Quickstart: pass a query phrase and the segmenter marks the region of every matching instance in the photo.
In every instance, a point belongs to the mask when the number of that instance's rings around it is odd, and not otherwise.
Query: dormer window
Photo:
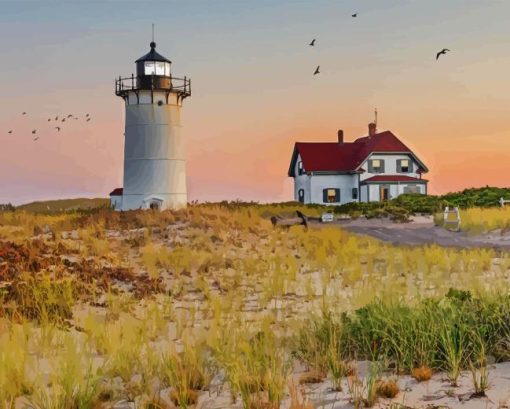
[[[368,169],[369,167],[369,173],[384,173],[384,160],[378,159],[373,159],[369,160]]]

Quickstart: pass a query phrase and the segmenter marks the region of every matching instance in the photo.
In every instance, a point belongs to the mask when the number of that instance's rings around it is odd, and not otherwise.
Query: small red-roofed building
[[[111,207],[115,210],[122,210],[122,206],[123,188],[116,188],[109,194],[110,198],[110,203]]]
[[[389,200],[405,193],[414,193],[427,194],[427,181],[421,176],[429,170],[415,153],[390,131],[377,132],[375,123],[370,123],[369,134],[352,142],[344,142],[343,131],[338,131],[338,142],[299,142],[295,144],[287,176],[294,178],[294,192],[295,200],[308,204],[325,204],[338,205],[353,202],[368,202]]]

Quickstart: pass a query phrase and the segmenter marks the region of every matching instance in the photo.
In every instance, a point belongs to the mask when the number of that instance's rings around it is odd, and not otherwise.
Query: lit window
[[[155,69],[155,62],[151,61],[147,61],[144,63],[145,71],[145,75],[154,75],[156,74]]]
[[[370,167],[369,172],[372,173],[380,173],[384,172],[384,161],[379,159],[372,159],[370,162]]]
[[[409,171],[409,160],[405,159],[403,161],[402,159],[400,164],[401,172],[406,173],[410,172]]]
[[[339,202],[339,198],[340,194],[339,189],[329,188],[324,190],[324,202],[329,203],[334,203]]]
[[[156,62],[155,69],[155,74],[159,76],[164,76],[165,74],[165,63],[163,62]]]
[[[170,76],[170,63],[164,63],[165,69],[165,74],[163,75],[167,76]]]

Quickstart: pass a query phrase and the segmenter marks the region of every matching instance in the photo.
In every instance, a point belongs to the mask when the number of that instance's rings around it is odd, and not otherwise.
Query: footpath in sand
[[[411,245],[434,244],[446,247],[451,247],[468,248],[481,247],[510,250],[510,234],[501,234],[500,230],[489,233],[480,235],[472,236],[464,232],[457,232],[449,231],[441,227],[435,226],[431,216],[416,216],[408,223],[395,223],[387,219],[372,219],[360,218],[355,220],[339,221],[334,223],[354,233],[368,235],[383,241],[401,245]]]

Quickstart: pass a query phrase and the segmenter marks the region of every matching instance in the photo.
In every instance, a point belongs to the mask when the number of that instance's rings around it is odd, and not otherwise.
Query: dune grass
[[[113,212],[105,209],[90,214],[60,213],[49,215],[24,212],[0,212],[0,409],[13,407],[15,399],[23,396],[37,407],[75,408],[128,399],[143,407],[159,407],[162,392],[179,407],[188,407],[215,385],[247,409],[278,409],[291,391],[296,407],[309,407],[308,399],[297,386],[296,367],[300,366],[320,380],[330,379],[335,389],[350,393],[352,401],[370,405],[395,389],[381,371],[390,369],[394,374],[427,372],[424,368],[446,372],[454,385],[460,370],[471,370],[475,389],[481,391],[487,387],[486,355],[502,360],[510,360],[509,302],[506,296],[510,259],[507,254],[485,249],[460,250],[436,246],[398,247],[349,233],[335,227],[274,229],[266,215],[282,210],[276,207],[204,205],[175,212]],[[356,374],[354,360],[368,359],[375,365],[368,379]]]

